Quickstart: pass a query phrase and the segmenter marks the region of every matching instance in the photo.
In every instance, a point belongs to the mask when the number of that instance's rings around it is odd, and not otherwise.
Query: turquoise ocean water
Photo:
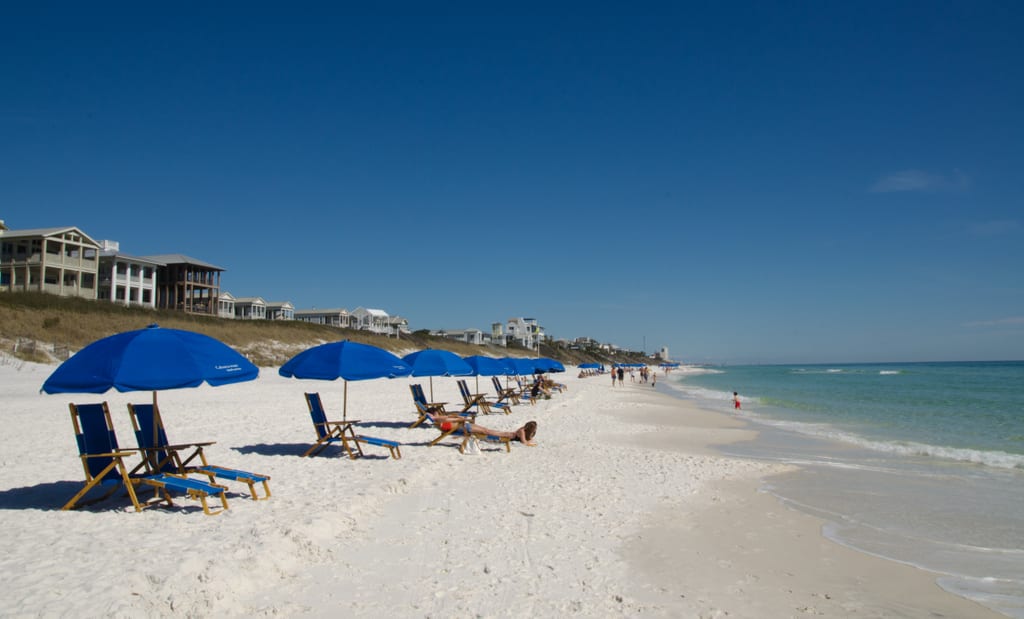
[[[756,440],[722,447],[725,454],[795,464],[800,471],[771,479],[767,489],[788,504],[826,519],[825,536],[853,548],[934,571],[941,587],[1013,617],[1024,618],[1024,362],[976,362],[830,365],[742,366],[715,368],[699,374],[673,373],[658,383],[680,397],[699,400],[702,405],[732,412],[731,392],[739,391],[744,409],[739,413],[761,432]]]

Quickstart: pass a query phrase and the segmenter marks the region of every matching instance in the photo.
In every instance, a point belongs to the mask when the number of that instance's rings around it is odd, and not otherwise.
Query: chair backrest
[[[492,382],[498,394],[501,395],[503,390],[500,379],[496,376],[492,376]]]
[[[318,438],[322,439],[328,435],[326,414],[324,409],[318,392],[312,393],[304,393],[307,402],[314,427],[317,433]]]
[[[472,399],[466,380],[462,379],[457,381],[458,383],[459,389],[465,403],[468,404],[470,403]]]
[[[154,452],[147,452],[150,461],[162,463],[160,467],[163,472],[177,472],[177,468],[173,463],[165,450],[169,443],[164,428],[154,405],[150,404],[128,404],[128,409],[133,420],[133,424],[136,440],[139,447],[146,450],[155,449],[161,450]]]
[[[414,401],[425,406],[427,402],[426,398],[421,385],[419,384],[411,384],[410,387]]]
[[[103,472],[113,461],[114,457],[84,457],[96,454],[117,452],[119,448],[116,436],[106,402],[87,404],[70,404],[71,415],[76,434],[76,440],[87,478],[90,480]],[[120,473],[113,466],[104,476],[120,482]]]

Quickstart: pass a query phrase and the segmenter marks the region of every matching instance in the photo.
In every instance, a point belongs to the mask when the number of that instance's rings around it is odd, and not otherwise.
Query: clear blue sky
[[[322,5],[194,4],[189,5],[46,3],[0,8],[0,218],[14,229],[73,225],[132,254],[183,253],[224,267],[223,287],[235,295],[292,301],[298,308],[370,306],[408,317],[412,328],[482,328],[515,316],[536,317],[554,337],[588,336],[631,349],[668,347],[673,357],[688,361],[747,362],[1022,359],[1024,350],[1024,5],[1012,2],[757,2],[684,4],[644,5],[560,4],[487,15],[475,2],[439,15],[389,2],[393,14],[369,14]]]

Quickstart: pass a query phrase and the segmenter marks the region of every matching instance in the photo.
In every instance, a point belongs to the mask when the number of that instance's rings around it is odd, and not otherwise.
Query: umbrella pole
[[[432,379],[432,375],[430,378],[429,376],[430,390],[430,400],[431,402],[435,402],[433,394]]]
[[[347,421],[347,380],[344,380],[343,397],[343,422]]]
[[[159,434],[158,434],[161,423],[159,409],[157,403],[157,392],[155,389],[152,393],[153,405],[153,439],[152,444],[155,448],[159,446],[158,439]],[[143,458],[153,458],[154,473],[159,471],[155,471],[156,465],[156,452],[142,454]]]

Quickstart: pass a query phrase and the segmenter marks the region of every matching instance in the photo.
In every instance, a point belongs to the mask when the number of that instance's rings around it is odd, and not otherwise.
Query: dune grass
[[[0,293],[0,348],[21,359],[40,362],[59,361],[93,341],[120,332],[137,329],[156,323],[163,327],[188,330],[206,334],[234,347],[259,366],[277,366],[301,350],[317,344],[345,339],[374,345],[397,353],[428,348],[442,348],[460,355],[517,356],[537,356],[537,352],[517,347],[475,346],[419,332],[398,338],[391,338],[362,331],[317,325],[296,321],[262,321],[236,320],[190,315],[179,312],[126,307],[105,302],[61,297],[47,293]],[[588,361],[606,362],[637,359],[637,355],[621,355],[614,358],[544,345],[539,354],[561,360],[567,366]]]

